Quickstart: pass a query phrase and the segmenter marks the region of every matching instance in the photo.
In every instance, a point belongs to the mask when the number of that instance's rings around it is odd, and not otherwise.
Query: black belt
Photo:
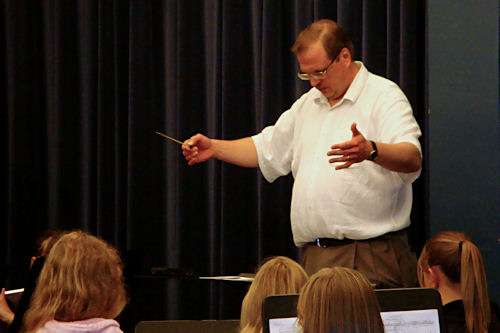
[[[346,238],[339,240],[341,239],[323,238],[318,238],[313,242],[308,243],[308,245],[313,245],[326,248],[327,247],[338,246],[350,244],[356,241],[369,241],[381,239],[386,239],[390,238],[395,235],[405,233],[407,229],[406,228],[401,230],[393,232],[390,232],[380,236],[368,239],[362,240],[355,240]]]

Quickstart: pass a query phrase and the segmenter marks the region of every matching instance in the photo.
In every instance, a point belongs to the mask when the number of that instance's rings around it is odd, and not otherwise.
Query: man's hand
[[[371,142],[367,140],[358,130],[355,122],[351,126],[352,137],[351,140],[341,143],[332,145],[331,150],[327,152],[327,156],[337,156],[329,159],[329,163],[342,162],[346,163],[339,165],[335,167],[336,170],[350,167],[352,164],[361,162],[367,159],[370,155],[372,149]]]
[[[235,140],[222,140],[212,139],[200,134],[196,134],[182,144],[182,152],[190,166],[206,161],[213,158],[236,165],[244,167],[258,167],[258,159],[257,152],[251,137],[247,137]]]
[[[192,166],[192,165],[206,161],[214,157],[214,152],[212,148],[212,144],[211,139],[201,134],[196,134],[189,139],[185,141],[182,146],[182,152],[188,162],[188,165]]]

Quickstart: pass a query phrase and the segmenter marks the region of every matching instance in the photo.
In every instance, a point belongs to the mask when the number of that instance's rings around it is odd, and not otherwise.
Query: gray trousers
[[[322,247],[318,246],[314,243],[309,243],[301,248],[301,264],[310,276],[321,269],[321,268],[339,266],[351,268],[359,271],[377,288],[386,288],[417,287],[417,276],[416,272],[417,264],[415,254],[411,252],[408,242],[406,231],[400,232],[392,233],[372,239],[364,240],[355,240],[348,243],[326,247]]]

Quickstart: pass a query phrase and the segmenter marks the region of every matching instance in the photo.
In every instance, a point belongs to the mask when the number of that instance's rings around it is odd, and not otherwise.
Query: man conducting
[[[291,208],[291,226],[295,244],[301,248],[301,261],[309,275],[324,267],[341,266],[357,269],[378,287],[407,287],[416,285],[416,258],[409,248],[406,229],[409,225],[412,202],[412,183],[420,174],[421,165],[420,130],[406,96],[395,83],[369,72],[362,63],[353,60],[353,43],[341,27],[331,20],[318,20],[300,32],[292,48],[300,66],[299,78],[310,82],[312,88],[298,99],[289,110],[283,113],[274,125],[265,128],[257,135],[236,140],[215,140],[198,133],[185,141],[182,147],[183,153],[190,166],[213,158],[244,167],[259,167],[264,177],[271,182],[278,177],[292,172],[294,179]]]

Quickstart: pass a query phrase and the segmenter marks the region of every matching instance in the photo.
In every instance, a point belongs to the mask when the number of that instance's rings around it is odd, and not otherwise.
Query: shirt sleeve
[[[381,106],[382,116],[378,124],[381,142],[386,143],[393,144],[405,142],[413,144],[417,148],[420,153],[421,158],[423,157],[419,139],[421,132],[420,128],[413,114],[412,108],[407,98],[398,86],[394,83],[390,88]],[[411,173],[398,173],[405,183],[411,183],[419,177],[421,170]]]
[[[293,140],[295,117],[294,106],[282,114],[276,123],[263,129],[262,132],[252,137],[255,146],[257,151],[259,167],[263,175],[267,181],[272,182],[279,177],[290,173],[293,156]]]

